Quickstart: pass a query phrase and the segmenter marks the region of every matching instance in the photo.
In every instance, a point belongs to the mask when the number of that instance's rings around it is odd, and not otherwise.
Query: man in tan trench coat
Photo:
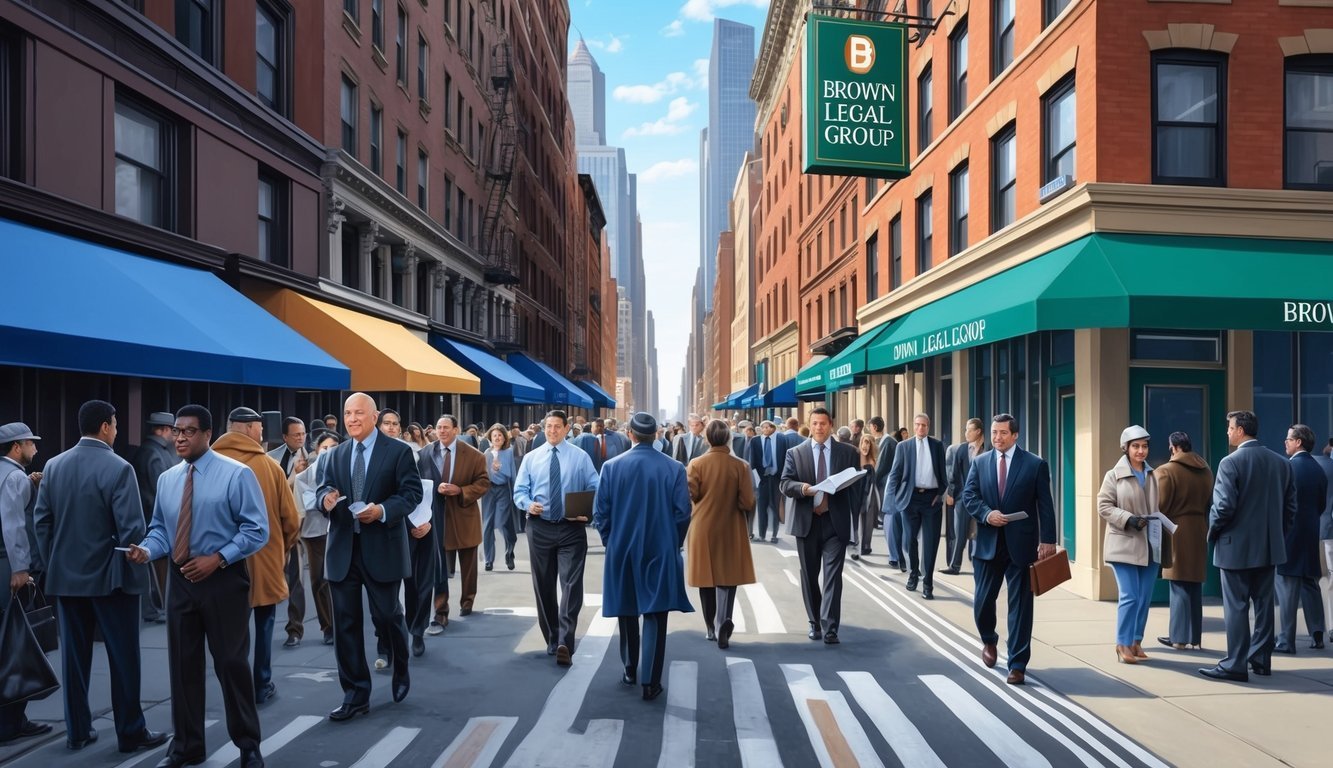
[[[250,580],[250,600],[254,618],[254,658],[253,671],[256,703],[264,703],[276,694],[276,686],[271,679],[272,637],[277,605],[289,596],[285,568],[289,552],[298,540],[300,522],[294,497],[281,466],[264,452],[261,417],[255,410],[239,406],[228,415],[228,432],[216,440],[212,447],[215,452],[244,464],[252,470],[259,482],[267,510],[270,534],[267,544],[246,561]]]

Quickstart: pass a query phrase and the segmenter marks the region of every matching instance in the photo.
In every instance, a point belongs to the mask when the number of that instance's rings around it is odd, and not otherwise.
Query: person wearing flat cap
[[[143,540],[146,530],[134,469],[113,451],[118,427],[113,404],[91,399],[78,409],[78,423],[82,437],[76,445],[46,463],[35,512],[35,532],[42,559],[48,566],[44,586],[46,594],[55,598],[60,634],[67,747],[78,751],[97,739],[88,699],[95,631],[100,631],[108,660],[116,738],[121,752],[155,748],[165,742],[166,735],[148,730],[140,701],[139,601],[148,584],[148,568],[129,562],[115,549]]]
[[[1116,628],[1116,656],[1121,663],[1133,664],[1149,659],[1141,646],[1156,578],[1164,559],[1169,559],[1169,548],[1163,547],[1163,533],[1160,520],[1153,517],[1159,510],[1157,484],[1153,468],[1147,464],[1150,436],[1142,426],[1132,425],[1121,431],[1120,446],[1123,454],[1114,467],[1106,473],[1098,497],[1098,512],[1106,524],[1104,539],[1104,560],[1114,570],[1119,590],[1119,599]]]
[[[7,583],[12,593],[28,584],[36,568],[35,560],[37,548],[31,522],[31,515],[37,492],[26,470],[38,452],[37,443],[41,438],[33,434],[26,424],[15,422],[0,426],[0,533],[0,584]],[[43,735],[53,730],[50,724],[33,722],[26,717],[26,701],[0,707],[0,746],[20,738]],[[0,606],[1,615],[9,603]]]
[[[668,611],[693,612],[685,590],[683,562],[679,553],[690,522],[690,496],[684,467],[652,446],[658,428],[654,417],[640,411],[631,418],[629,426],[634,445],[630,450],[604,463],[594,502],[593,523],[606,547],[603,587],[603,616],[619,618],[621,659],[624,666],[623,684],[641,683],[644,700],[656,699],[664,690],[662,686]],[[643,618],[641,655],[639,617]]]
[[[171,442],[171,428],[174,423],[174,414],[167,412],[152,412],[145,421],[149,431],[135,453],[132,463],[138,480],[139,490],[146,525],[150,522],[156,497],[157,482],[162,473],[180,461]],[[150,564],[150,588],[144,592],[141,608],[144,622],[165,623],[166,605],[165,597],[167,574],[166,559],[160,559]]]

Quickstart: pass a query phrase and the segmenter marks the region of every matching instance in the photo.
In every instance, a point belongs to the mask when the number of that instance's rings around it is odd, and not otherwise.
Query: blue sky
[[[660,0],[571,0],[572,24],[569,46],[571,52],[581,34],[605,75],[607,88],[607,144],[624,147],[630,172],[639,174],[639,211],[643,224],[645,273],[648,307],[655,315],[659,364],[659,404],[670,414],[675,414],[689,329],[689,299],[698,263],[698,142],[700,129],[707,125],[707,70],[714,16],[754,25],[758,48],[769,0],[696,0],[664,2]]]

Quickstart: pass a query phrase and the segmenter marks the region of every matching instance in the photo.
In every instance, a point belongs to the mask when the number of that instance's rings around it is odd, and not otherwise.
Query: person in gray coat
[[[1276,592],[1279,615],[1279,629],[1275,652],[1295,654],[1296,617],[1297,607],[1302,609],[1311,639],[1311,648],[1322,648],[1325,625],[1324,607],[1319,587],[1321,551],[1319,536],[1320,519],[1327,502],[1328,485],[1324,472],[1310,454],[1314,447],[1314,432],[1305,424],[1293,424],[1288,431],[1285,445],[1290,461],[1297,499],[1295,521],[1286,531],[1285,542],[1287,560],[1277,567]]]
[[[166,742],[166,734],[148,731],[140,700],[139,599],[148,586],[148,569],[130,562],[114,548],[140,543],[147,531],[133,467],[111,450],[117,434],[116,409],[108,402],[93,399],[81,405],[77,417],[82,437],[78,444],[47,462],[35,512],[36,539],[48,568],[45,593],[56,598],[61,644],[67,747],[78,750],[97,740],[88,700],[95,629],[100,629],[109,662],[112,705],[119,748],[123,752],[155,748]]]
[[[1274,644],[1274,568],[1286,561],[1284,530],[1292,524],[1296,509],[1296,493],[1289,462],[1257,442],[1258,420],[1252,411],[1228,412],[1228,442],[1237,449],[1221,460],[1216,476],[1207,539],[1214,544],[1213,564],[1220,570],[1228,655],[1213,667],[1199,668],[1199,673],[1211,679],[1248,682],[1247,666],[1258,675],[1271,675],[1271,655]],[[1251,637],[1249,615],[1251,603],[1255,613],[1254,633]]]
[[[156,494],[157,482],[161,474],[181,460],[176,454],[170,438],[170,430],[174,423],[174,414],[166,412],[152,412],[144,422],[150,431],[136,451],[132,462],[138,479],[140,499],[143,505],[145,524],[150,522]],[[165,597],[167,572],[165,559],[150,564],[150,586],[143,592],[141,608],[144,622],[165,623],[166,604]]]
[[[968,418],[965,430],[965,441],[950,447],[946,453],[947,481],[945,504],[946,514],[952,522],[952,537],[945,536],[948,545],[946,567],[940,572],[955,575],[960,574],[963,552],[971,553],[972,529],[975,523],[961,504],[962,491],[973,459],[985,450],[984,425],[980,418]]]

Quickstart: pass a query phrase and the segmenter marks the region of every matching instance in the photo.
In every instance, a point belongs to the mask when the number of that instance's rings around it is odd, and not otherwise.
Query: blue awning
[[[579,387],[592,399],[597,408],[615,409],[617,406],[617,401],[607,392],[594,381],[584,379],[573,382]]]
[[[320,390],[343,390],[351,386],[348,368],[210,273],[140,256],[0,219],[0,271],[8,288],[0,313],[0,364],[141,377]]]
[[[429,339],[430,345],[481,380],[481,392],[479,396],[464,396],[469,400],[494,401],[517,404],[541,404],[546,402],[545,390],[541,386],[519,372],[503,360],[478,347],[431,332]]]
[[[545,389],[545,403],[590,409],[594,407],[592,399],[567,379],[545,364],[522,353],[509,354],[506,360],[512,367],[531,380]]]
[[[793,378],[768,391],[762,398],[762,407],[795,407],[799,405],[796,393],[796,380]]]
[[[723,410],[729,408],[738,408],[745,407],[740,404],[758,392],[759,384],[755,383],[743,389],[731,393],[720,402],[713,405],[713,409],[718,410]]]

